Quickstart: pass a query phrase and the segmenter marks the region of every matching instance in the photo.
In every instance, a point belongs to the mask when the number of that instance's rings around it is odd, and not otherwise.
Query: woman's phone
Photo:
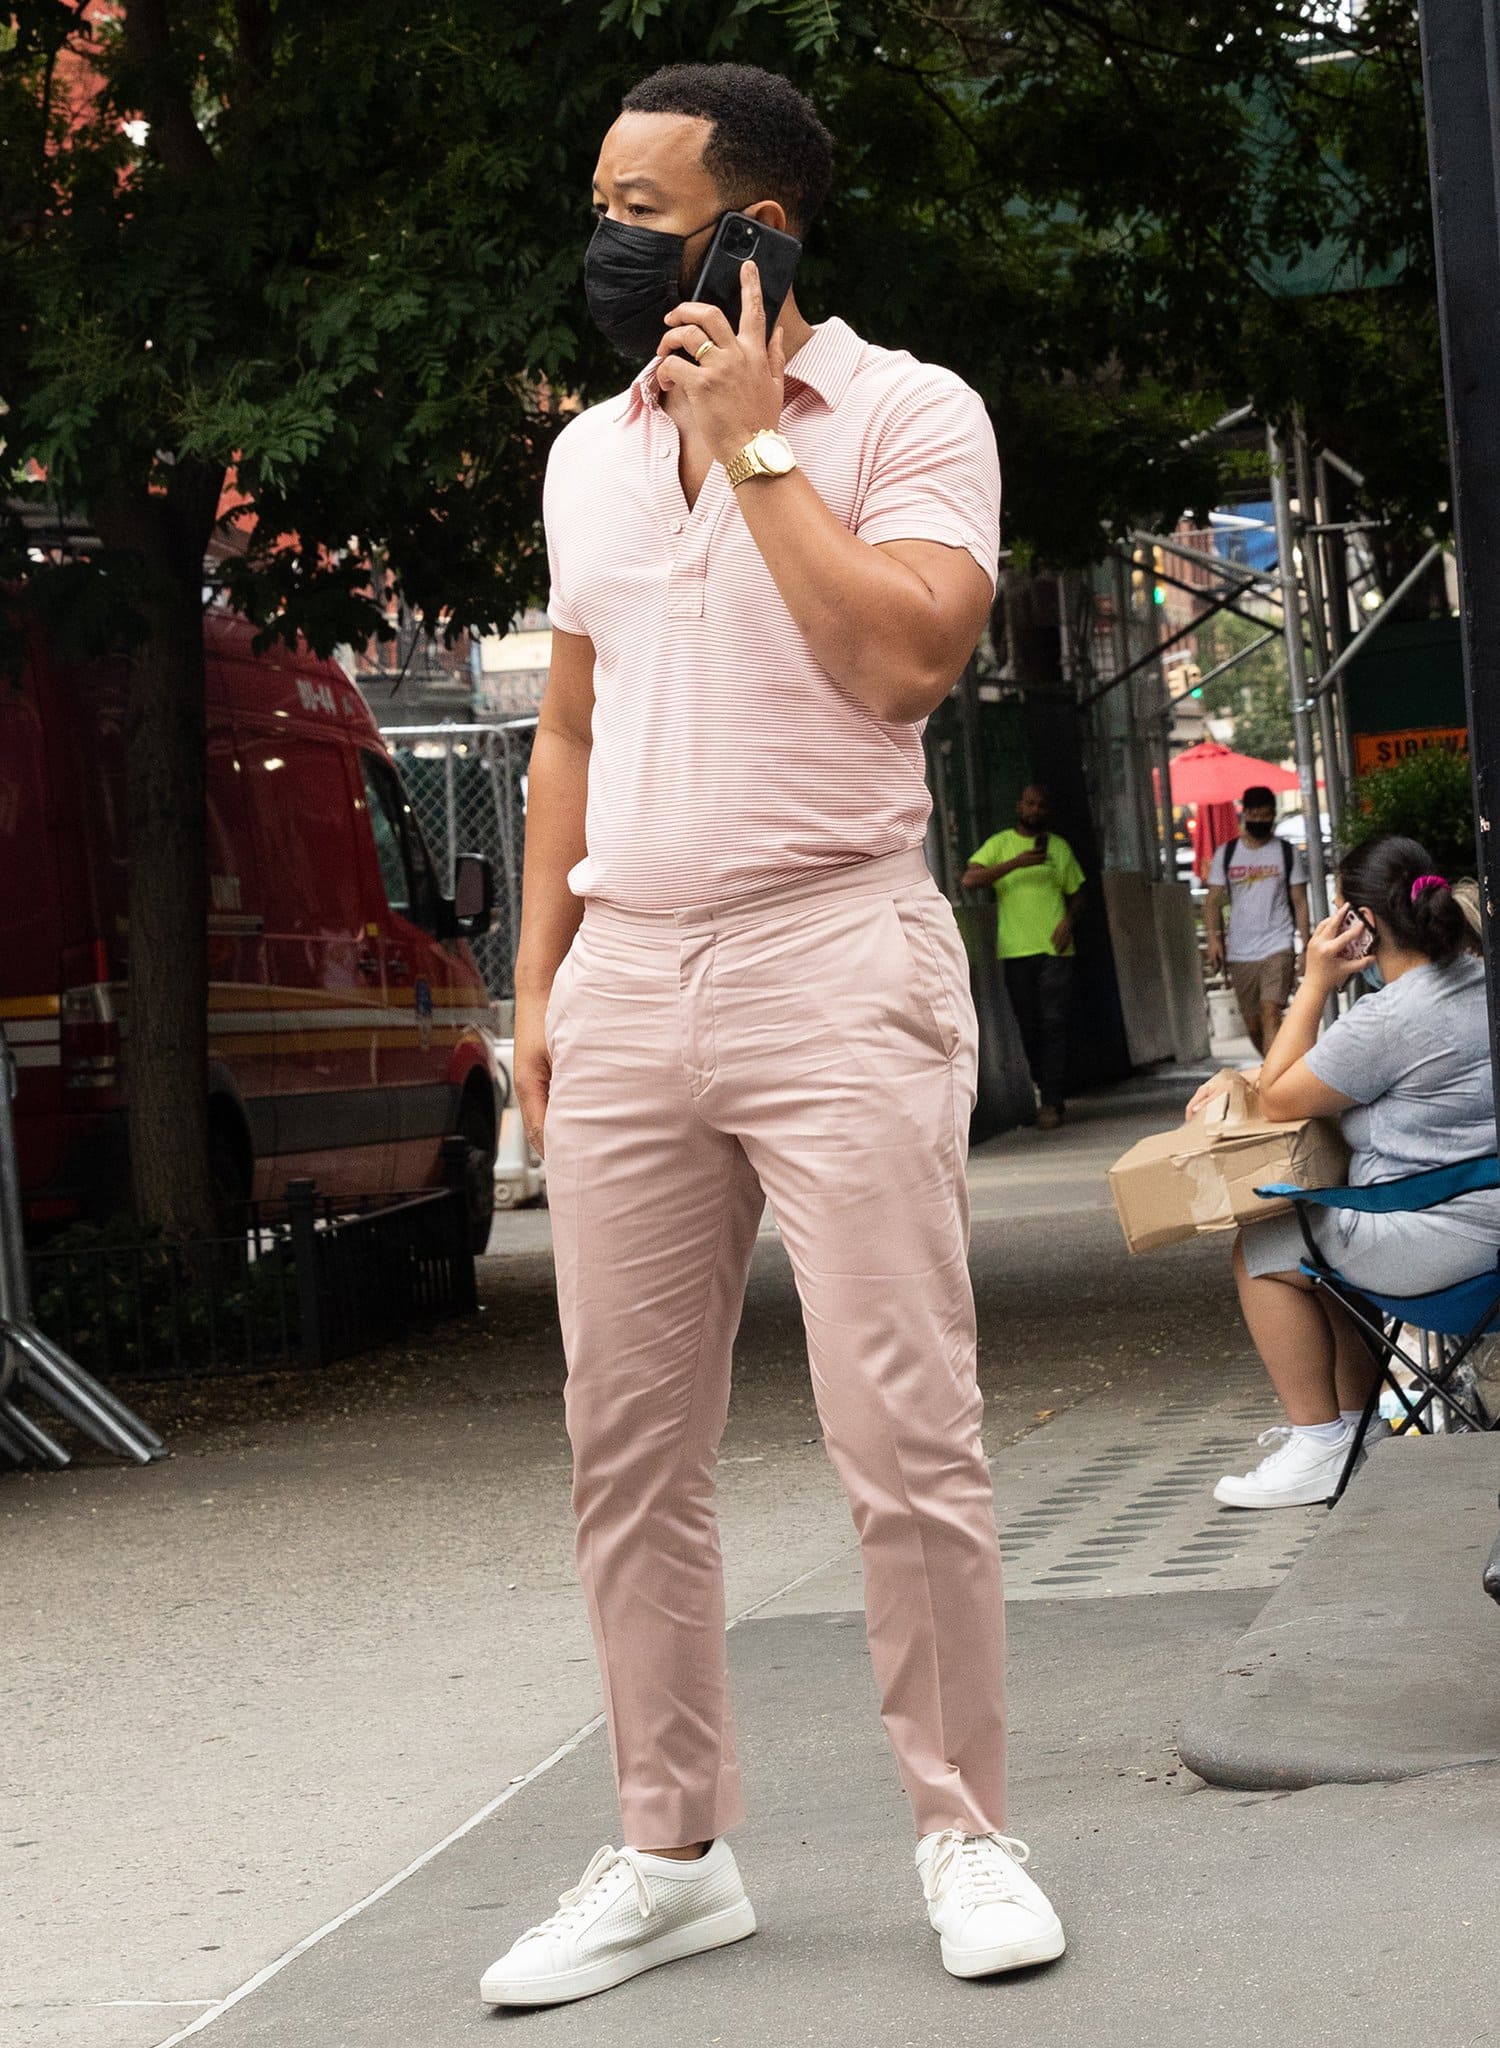
[[[1373,936],[1365,922],[1351,906],[1345,910],[1344,920],[1337,935],[1342,941],[1340,950],[1347,959],[1358,960],[1365,958],[1373,949],[1375,941]]]
[[[719,307],[737,333],[742,310],[740,272],[743,261],[754,260],[758,268],[766,318],[766,335],[768,342],[792,284],[803,247],[798,239],[769,227],[750,216],[731,211],[721,218],[689,298]]]

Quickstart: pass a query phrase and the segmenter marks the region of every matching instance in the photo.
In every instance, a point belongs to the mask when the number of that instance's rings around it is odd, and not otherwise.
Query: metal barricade
[[[0,1461],[15,1465],[37,1462],[61,1467],[69,1463],[69,1453],[21,1403],[23,1394],[62,1418],[99,1445],[145,1464],[166,1454],[163,1441],[147,1424],[39,1329],[32,1320],[29,1279],[22,1237],[22,1216],[12,1107],[16,1069],[4,1032],[0,1028]]]
[[[422,831],[445,879],[452,877],[454,861],[460,851],[488,856],[496,879],[495,917],[490,932],[470,943],[492,999],[513,997],[515,956],[519,937],[527,775],[537,720],[530,717],[498,722],[383,727],[381,732],[393,751]]]

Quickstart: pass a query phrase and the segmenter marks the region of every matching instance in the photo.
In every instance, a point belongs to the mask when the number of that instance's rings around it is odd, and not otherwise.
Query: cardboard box
[[[1224,1069],[1216,1079],[1225,1085],[1200,1113],[1169,1131],[1140,1140],[1109,1171],[1110,1188],[1130,1252],[1146,1252],[1200,1234],[1230,1231],[1242,1224],[1290,1212],[1290,1201],[1258,1199],[1255,1187],[1280,1181],[1311,1189],[1342,1184],[1347,1174],[1348,1150],[1335,1123],[1317,1118],[1276,1124],[1261,1116],[1256,1088],[1240,1073]]]

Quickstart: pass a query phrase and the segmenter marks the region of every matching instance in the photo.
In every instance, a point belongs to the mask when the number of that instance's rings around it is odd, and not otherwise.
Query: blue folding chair
[[[1470,1374],[1460,1378],[1461,1369],[1481,1339],[1500,1322],[1500,1254],[1484,1272],[1447,1288],[1415,1296],[1395,1296],[1356,1288],[1330,1265],[1313,1238],[1310,1212],[1315,1208],[1387,1214],[1421,1212],[1466,1193],[1500,1187],[1500,1158],[1492,1154],[1366,1186],[1305,1190],[1289,1184],[1271,1184],[1255,1189],[1261,1198],[1283,1197],[1293,1202],[1307,1250],[1299,1270],[1340,1304],[1369,1341],[1380,1368],[1329,1507],[1337,1503],[1351,1476],[1383,1388],[1390,1387],[1404,1412],[1405,1424],[1422,1433],[1436,1427],[1473,1431],[1500,1429],[1500,1415],[1491,1416]],[[1398,1341],[1403,1325],[1438,1338],[1437,1357],[1415,1355]],[[1397,1364],[1416,1384],[1412,1393],[1396,1374]]]

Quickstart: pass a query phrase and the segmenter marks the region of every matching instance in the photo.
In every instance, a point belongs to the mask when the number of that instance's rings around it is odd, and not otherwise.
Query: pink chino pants
[[[796,1276],[822,1430],[850,1502],[862,1552],[869,1643],[886,1726],[919,1830],[998,1831],[1004,1820],[1003,1604],[991,1484],[981,1446],[964,1162],[978,1043],[965,954],[951,911],[913,851],[730,907],[639,914],[592,903],[555,983],[546,1024],[553,1065],[546,1148],[575,1474],[578,1559],[601,1669],[626,1842],[665,1848],[716,1838],[744,1817],[726,1674],[724,1596],[712,1477],[730,1394],[731,1355],[759,1219],[768,1197]]]

